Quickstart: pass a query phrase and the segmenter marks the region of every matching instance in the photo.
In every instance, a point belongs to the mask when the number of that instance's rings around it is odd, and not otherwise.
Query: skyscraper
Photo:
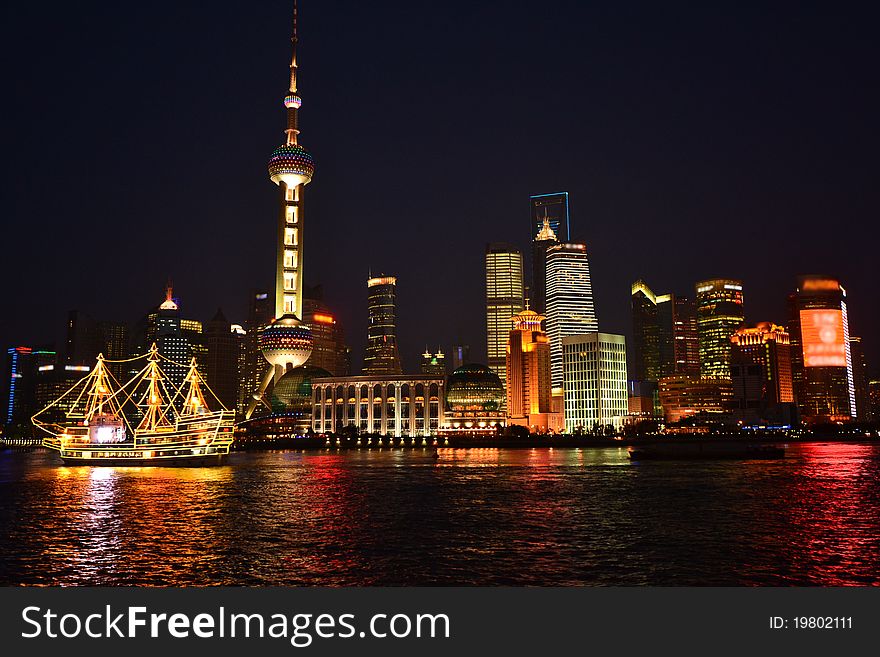
[[[367,375],[402,374],[402,369],[396,336],[396,278],[392,276],[370,277],[367,282],[368,292],[368,342],[365,354],[363,373]]]
[[[348,356],[343,327],[338,317],[324,301],[322,285],[311,287],[307,286],[304,291],[303,310],[303,322],[308,326],[312,333],[313,345],[308,364],[328,371],[334,376],[346,376],[350,374],[348,370]]]
[[[72,310],[68,313],[67,334],[67,341],[65,359],[66,364],[78,366],[83,365],[92,366],[100,353],[109,361],[126,359],[129,354],[129,331],[125,323],[103,320],[95,320],[81,311]],[[121,380],[125,373],[125,363],[108,362],[107,367],[117,380]]]
[[[245,334],[242,339],[242,345],[243,353],[242,357],[243,365],[240,372],[241,380],[239,387],[239,398],[237,409],[239,416],[244,417],[252,399],[254,391],[259,387],[265,367],[265,362],[260,351],[258,339],[259,333],[273,319],[274,303],[268,291],[252,292],[249,303],[247,319],[244,326]]]
[[[698,332],[701,373],[704,378],[730,379],[730,370],[731,336],[744,324],[743,299],[743,287],[741,281],[728,279],[711,279],[696,283],[697,328]]]
[[[862,341],[860,337],[850,336],[849,343],[853,373],[853,383],[855,398],[855,416],[858,421],[865,422],[872,419],[868,397],[868,389],[867,366],[864,353],[862,346]]]
[[[631,286],[631,304],[633,335],[632,371],[630,373],[634,381],[641,382],[658,382],[660,375],[660,331],[657,302],[656,296],[643,280],[637,280]]]
[[[454,370],[470,362],[470,346],[468,345],[458,344],[453,346],[452,355],[452,369]]]
[[[791,336],[793,375],[796,400],[802,419],[809,423],[852,420],[856,415],[853,370],[849,338],[846,291],[836,278],[822,275],[807,275],[798,277],[798,290],[789,296],[789,332]]]
[[[562,348],[564,379],[564,415],[566,431],[570,433],[604,431],[609,425],[619,431],[628,412],[627,378],[625,338],[621,335],[594,332],[586,334],[563,337]]]
[[[437,353],[431,353],[426,346],[425,352],[422,353],[421,358],[420,370],[421,374],[431,376],[446,376],[447,373],[446,368],[445,354],[438,348]]]
[[[506,379],[506,351],[511,318],[524,310],[523,261],[521,252],[511,245],[503,243],[489,243],[486,248],[485,258],[486,280],[487,364],[504,383]]]
[[[533,236],[532,247],[532,286],[530,292],[530,307],[540,314],[546,313],[546,252],[548,248],[558,242],[556,235],[550,225],[549,214],[543,218],[543,224],[539,232]]]
[[[741,328],[731,338],[731,378],[733,390],[733,411],[736,418],[746,421],[783,419],[782,405],[791,404],[794,400],[791,366],[791,354],[789,334],[784,328],[765,321],[752,328]]]
[[[37,406],[38,401],[36,396],[37,376],[41,368],[54,367],[56,360],[56,351],[46,348],[34,348],[23,346],[7,348],[5,367],[3,375],[2,420],[6,435],[32,435],[30,419],[33,414],[40,410]]]
[[[551,383],[553,388],[560,388],[563,384],[562,338],[569,336],[598,332],[598,324],[594,304],[586,245],[575,243],[559,243],[548,248],[546,269],[547,299],[546,330],[550,340],[551,356]]]
[[[294,1],[292,32],[292,59],[290,65],[289,90],[283,101],[287,114],[286,140],[272,152],[268,165],[270,180],[278,185],[279,205],[277,228],[275,304],[275,320],[259,332],[258,339],[260,350],[269,364],[246,414],[249,419],[260,400],[268,407],[270,402],[264,398],[266,390],[273,381],[277,383],[287,370],[300,366],[308,360],[312,347],[312,337],[308,327],[301,323],[302,301],[304,190],[314,174],[315,164],[311,155],[299,142],[298,111],[302,104],[297,85],[297,7]]]
[[[547,334],[540,328],[544,317],[531,310],[526,310],[513,317],[508,343],[506,368],[507,374],[506,389],[508,418],[527,418],[551,412],[550,355],[550,346]],[[527,421],[529,427],[538,423]]]
[[[214,317],[205,324],[204,333],[205,353],[202,360],[198,361],[203,371],[206,383],[224,406],[228,409],[235,410],[239,393],[239,354],[241,350],[241,338],[234,332],[230,323],[226,318],[221,309],[218,309]]]
[[[569,192],[555,192],[557,193],[540,194],[530,196],[530,207],[531,229],[530,234],[534,236],[543,230],[545,218],[556,240],[562,242],[567,242],[571,239],[570,226]]]
[[[696,306],[693,299],[672,294],[657,295],[657,300],[660,346],[660,377],[675,374],[700,374],[699,344]]]

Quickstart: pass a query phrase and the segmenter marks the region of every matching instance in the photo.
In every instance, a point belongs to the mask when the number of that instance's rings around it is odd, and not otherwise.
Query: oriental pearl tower
[[[268,363],[266,372],[248,407],[246,417],[250,418],[259,402],[271,408],[264,395],[271,381],[277,382],[287,370],[303,365],[308,359],[312,350],[312,337],[310,329],[301,323],[302,311],[302,270],[304,187],[311,181],[314,171],[313,157],[299,142],[298,111],[302,104],[297,85],[297,4],[294,0],[292,40],[292,60],[290,66],[290,86],[284,100],[287,116],[286,141],[272,152],[268,165],[269,178],[278,186],[279,205],[276,258],[275,319],[260,331],[258,338],[259,349]]]

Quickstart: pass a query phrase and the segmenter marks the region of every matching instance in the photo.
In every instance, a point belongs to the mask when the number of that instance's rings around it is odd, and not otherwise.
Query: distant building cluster
[[[655,295],[642,279],[632,285],[633,352],[629,404],[631,422],[659,420],[684,429],[712,423],[734,424],[745,427],[783,428],[834,423],[867,422],[880,417],[874,391],[880,383],[869,381],[860,338],[850,334],[846,290],[837,278],[824,275],[804,275],[797,278],[796,287],[787,300],[787,317],[783,323],[763,322],[748,327],[745,320],[743,282],[731,279],[715,279],[696,282],[693,300],[672,295]]]

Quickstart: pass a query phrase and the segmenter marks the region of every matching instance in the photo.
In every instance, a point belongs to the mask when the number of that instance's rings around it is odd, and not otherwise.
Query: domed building
[[[330,373],[322,368],[306,364],[298,367],[288,369],[267,392],[264,398],[271,408],[264,403],[260,404],[254,413],[252,418],[239,425],[242,436],[254,440],[269,440],[277,438],[288,438],[298,435],[304,435],[311,430],[312,420],[312,383],[314,379],[330,377]]]
[[[290,415],[305,414],[310,417],[312,409],[312,380],[318,378],[323,378],[332,376],[329,372],[321,368],[308,365],[304,365],[289,370],[280,378],[271,391],[270,402],[273,414],[286,414]]]
[[[505,413],[501,410],[505,392],[501,379],[488,366],[480,364],[466,364],[456,369],[448,378],[446,389],[446,411],[440,433],[447,436],[456,435],[486,436],[495,434],[498,428],[505,426]]]

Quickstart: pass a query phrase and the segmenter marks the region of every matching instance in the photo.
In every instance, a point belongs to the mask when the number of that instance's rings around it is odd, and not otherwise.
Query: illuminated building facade
[[[348,427],[355,427],[359,432],[406,437],[435,435],[444,421],[445,378],[441,377],[425,376],[362,376],[316,378],[312,382],[312,428],[315,433],[337,433]]]
[[[446,411],[437,434],[451,438],[462,437],[491,436],[505,426],[505,413],[502,409],[505,395],[504,387],[500,378],[491,368],[485,365],[471,363],[458,368],[448,377],[445,398]]]
[[[799,276],[797,291],[789,296],[789,321],[788,326],[792,344],[792,360],[795,395],[802,420],[808,423],[850,421],[856,417],[854,380],[848,320],[846,291],[836,278],[822,275]]]
[[[546,219],[556,241],[566,242],[571,239],[570,226],[570,219],[569,196],[568,192],[555,192],[557,193],[540,194],[530,196],[530,209],[531,229],[530,234],[534,236],[541,233]]]
[[[791,365],[791,352],[789,335],[785,328],[771,323],[761,323],[753,328],[741,328],[731,337],[732,347],[731,356],[732,410],[735,418],[745,422],[789,420],[782,424],[791,424],[792,418],[783,405],[793,405],[794,399]]]
[[[421,374],[431,376],[446,376],[446,366],[445,355],[439,348],[436,353],[431,353],[427,348],[421,356],[420,370]]]
[[[741,281],[729,279],[711,279],[696,283],[696,305],[701,375],[705,378],[730,379],[731,336],[744,324],[743,297],[743,286]]]
[[[733,390],[730,379],[710,378],[684,374],[680,374],[662,378],[659,382],[659,396],[666,423],[675,423],[700,416],[710,419],[722,420],[725,416],[729,416],[733,397]]]
[[[544,316],[530,310],[526,310],[513,317],[513,327],[509,334],[507,361],[507,379],[506,383],[507,415],[511,424],[521,424],[535,431],[546,431],[555,425],[548,427],[549,415],[552,411],[550,375],[550,346],[548,337],[541,327]]]
[[[549,213],[545,207],[545,215],[541,229],[533,236],[532,245],[532,286],[530,292],[531,308],[542,314],[546,312],[546,252],[549,247],[558,243],[557,237],[550,224]]]
[[[567,433],[581,433],[606,430],[610,425],[616,432],[621,429],[628,414],[627,374],[625,336],[595,332],[586,334],[567,336],[562,339],[564,406],[564,420]]]
[[[247,419],[252,415],[257,405],[272,406],[265,396],[270,383],[277,384],[288,370],[301,366],[309,359],[312,347],[312,336],[308,327],[300,321],[303,310],[302,284],[303,264],[304,188],[313,178],[315,167],[313,156],[298,142],[300,133],[298,115],[302,102],[297,83],[297,8],[294,2],[292,45],[288,92],[283,101],[287,115],[286,140],[273,151],[268,162],[269,179],[278,186],[279,211],[277,220],[275,302],[275,320],[258,332],[258,345],[268,365],[246,413]]]
[[[489,243],[486,248],[485,258],[486,282],[487,364],[503,383],[506,379],[506,350],[511,318],[524,310],[523,260],[521,252],[511,245],[502,243]]]
[[[862,422],[870,421],[872,417],[868,396],[868,383],[867,366],[864,353],[862,346],[862,341],[860,337],[850,336],[849,343],[853,373],[853,384],[855,400],[855,416],[857,421]]]
[[[546,268],[547,304],[545,327],[550,340],[551,358],[551,384],[553,388],[560,388],[563,384],[563,369],[562,342],[564,337],[598,332],[598,324],[594,303],[586,245],[575,243],[559,243],[548,248]]]
[[[392,276],[370,277],[367,282],[368,292],[368,341],[364,359],[363,374],[368,375],[398,375],[402,373],[402,369],[396,336],[396,278]]]
[[[323,289],[321,285],[314,287],[306,287],[303,302],[303,322],[311,329],[313,344],[308,364],[328,371],[333,376],[346,376],[350,374],[348,350],[345,344],[345,339],[343,327],[338,317],[327,305],[323,300]]]

